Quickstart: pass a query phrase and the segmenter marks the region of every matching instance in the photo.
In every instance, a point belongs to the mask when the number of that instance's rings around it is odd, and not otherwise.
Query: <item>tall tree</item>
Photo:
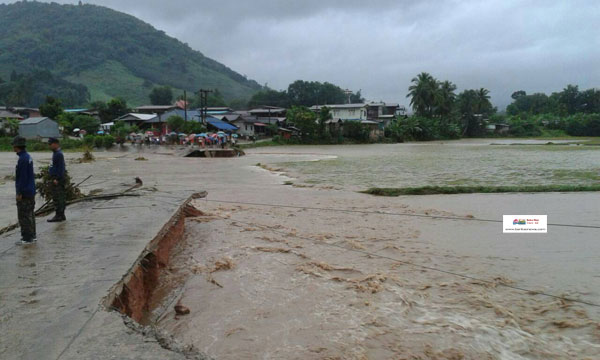
[[[173,115],[167,119],[167,123],[170,130],[173,131],[178,132],[182,131],[185,125],[185,121],[182,117],[177,115]]]
[[[456,85],[449,81],[444,81],[439,84],[435,99],[435,113],[443,117],[448,115],[453,111],[454,104],[456,97],[455,91],[457,87]]]
[[[289,123],[294,125],[301,130],[301,136],[303,140],[310,139],[313,137],[317,129],[316,114],[312,111],[305,107],[292,106],[292,108],[288,110],[287,115],[287,120]]]
[[[41,116],[47,117],[53,119],[57,119],[59,115],[63,114],[63,108],[60,99],[55,98],[47,95],[44,105],[43,103],[39,108]]]
[[[490,101],[489,90],[484,88],[480,88],[480,89],[476,91],[476,102],[475,113],[483,115],[490,115],[493,111],[493,106]]]
[[[520,90],[512,93],[511,98],[514,100],[516,100],[527,95],[526,91]]]
[[[102,109],[98,109],[99,113],[102,123],[110,122],[121,116],[126,114],[130,111],[125,100],[120,98],[114,98],[107,103]]]
[[[270,89],[265,89],[267,90],[262,90],[254,94],[248,103],[248,107],[253,108],[255,107],[268,105],[281,107],[286,108],[290,105],[289,99],[285,91],[278,91]]]
[[[583,91],[580,95],[581,109],[586,113],[600,113],[600,90],[596,89],[590,89]]]
[[[411,80],[412,84],[409,88],[409,92],[406,98],[411,98],[410,103],[417,116],[432,117],[435,103],[435,96],[438,87],[438,83],[435,78],[426,72],[422,72]]]
[[[580,97],[579,90],[577,85],[568,85],[561,93],[559,98],[561,103],[565,105],[568,113],[571,115],[576,113],[579,109],[579,103]]]
[[[149,95],[150,100],[152,105],[171,105],[173,102],[173,93],[171,87],[167,86],[161,86],[153,88],[153,89]]]
[[[481,130],[482,125],[478,116],[477,117],[476,109],[478,100],[478,96],[476,90],[465,90],[458,95],[457,99],[458,107],[457,109],[462,120],[463,124],[463,135],[474,136],[478,134]]]

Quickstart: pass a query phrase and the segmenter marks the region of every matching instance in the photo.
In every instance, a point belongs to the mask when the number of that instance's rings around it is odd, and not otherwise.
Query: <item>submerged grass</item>
[[[445,194],[489,193],[524,193],[547,192],[593,192],[600,191],[600,184],[593,184],[591,185],[549,185],[527,186],[428,186],[418,187],[396,188],[372,188],[360,192],[367,194],[379,196],[388,196],[392,197],[404,195],[422,195]]]

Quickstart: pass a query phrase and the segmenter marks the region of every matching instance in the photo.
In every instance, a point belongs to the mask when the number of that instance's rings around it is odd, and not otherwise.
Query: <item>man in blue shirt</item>
[[[51,180],[52,197],[56,212],[55,216],[47,221],[50,222],[62,222],[66,220],[65,214],[66,200],[65,177],[66,169],[64,156],[60,148],[60,143],[58,139],[54,138],[50,138],[48,142],[50,149],[53,151],[52,164],[49,169],[49,173]]]
[[[18,218],[22,237],[21,244],[31,244],[35,242],[36,238],[35,205],[35,193],[36,195],[34,168],[32,159],[26,150],[26,139],[20,136],[16,136],[12,141],[13,149],[19,158],[16,168],[15,180],[16,194],[16,201],[18,213]]]

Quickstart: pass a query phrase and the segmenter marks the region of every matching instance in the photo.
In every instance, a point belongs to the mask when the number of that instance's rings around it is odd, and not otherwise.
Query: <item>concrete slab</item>
[[[5,234],[0,239],[0,359],[79,359],[83,358],[156,359],[180,359],[183,355],[163,349],[154,338],[144,337],[125,326],[120,314],[108,312],[99,305],[110,289],[129,269],[148,243],[177,209],[191,194],[193,190],[178,190],[171,187],[167,198],[160,192],[142,191],[143,196],[118,198],[113,200],[74,204],[67,209],[68,222],[48,225],[45,218],[38,218],[38,244],[24,247],[13,245],[19,238],[18,230]],[[154,164],[138,161],[124,166],[122,159],[116,164],[110,160],[114,153],[92,164],[68,164],[74,179],[84,178],[89,172],[94,175],[91,184],[96,183],[93,187],[107,189],[121,189],[132,183],[135,176],[143,177]],[[4,226],[15,221],[14,209],[6,199],[14,198],[12,183],[1,186],[4,207],[0,213],[0,223]],[[0,154],[0,160],[3,178],[12,160],[11,154]],[[167,183],[173,172],[153,173],[155,182]],[[35,158],[49,155],[34,153]]]

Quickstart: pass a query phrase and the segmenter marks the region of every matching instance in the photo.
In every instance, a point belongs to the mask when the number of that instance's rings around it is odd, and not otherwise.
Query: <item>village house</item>
[[[10,133],[9,126],[9,121],[12,120],[20,121],[23,120],[23,117],[19,115],[6,110],[3,110],[3,108],[0,108],[0,133],[1,131],[3,135],[4,134]]]
[[[51,119],[47,117],[36,117],[32,118],[29,118],[20,122],[19,127],[19,135],[27,139],[47,140],[51,137],[58,138],[62,137],[60,133],[58,123]]]
[[[398,104],[396,103],[374,102],[367,104],[367,120],[374,121],[382,125],[383,128],[387,127],[396,117],[400,116],[405,115],[406,109]]]
[[[0,124],[4,124],[4,122],[10,119],[16,120],[20,121],[24,119],[21,115],[16,114],[10,111],[6,110],[0,108]]]
[[[243,111],[239,111],[234,113],[222,116],[224,117],[222,118],[238,128],[237,134],[245,137],[249,137],[256,136],[256,124],[258,120],[255,116],[250,115],[249,112]],[[264,129],[264,124],[260,124],[259,128]]]
[[[19,107],[8,107],[2,106],[4,107],[0,107],[0,112],[4,112],[5,116],[0,116],[0,119],[5,118],[9,118],[14,115],[19,116],[20,120],[29,118],[30,117],[41,117],[39,109],[35,108]]]
[[[175,105],[143,105],[145,106],[140,106],[133,109],[135,113],[150,114],[162,114],[175,109],[178,107]]]
[[[360,104],[345,104],[323,105],[315,105],[310,108],[313,112],[319,113],[322,107],[326,107],[330,109],[330,112],[335,123],[339,122],[354,121],[367,121],[367,112],[368,108],[366,104],[358,103]]]
[[[142,128],[152,120],[155,120],[155,122],[158,122],[158,114],[133,113],[129,113],[116,118],[113,122],[121,121],[125,122],[128,126],[136,126]]]
[[[271,124],[275,124],[279,126],[285,122],[286,118],[287,109],[278,107],[268,106],[263,106],[263,107],[252,109],[248,111],[249,115],[256,117],[256,123],[262,125],[256,125],[259,127],[265,127]]]
[[[344,132],[344,123],[349,122],[359,122],[369,128],[371,140],[376,140],[384,136],[384,127],[392,121],[399,106],[397,104],[373,103],[370,104],[358,103],[355,104],[314,105],[310,109],[318,114],[324,106],[329,108],[332,119],[328,120],[326,123],[330,132],[335,133],[340,131]],[[393,111],[393,115],[388,113]]]
[[[25,119],[27,119],[33,117],[38,117],[42,116],[38,108],[20,107],[12,107],[7,109],[8,110],[23,117]]]
[[[228,114],[233,112],[233,109],[232,109],[228,107],[206,107],[206,112],[209,116],[210,115],[217,117],[219,115],[223,115]],[[202,109],[197,109],[200,110]]]

